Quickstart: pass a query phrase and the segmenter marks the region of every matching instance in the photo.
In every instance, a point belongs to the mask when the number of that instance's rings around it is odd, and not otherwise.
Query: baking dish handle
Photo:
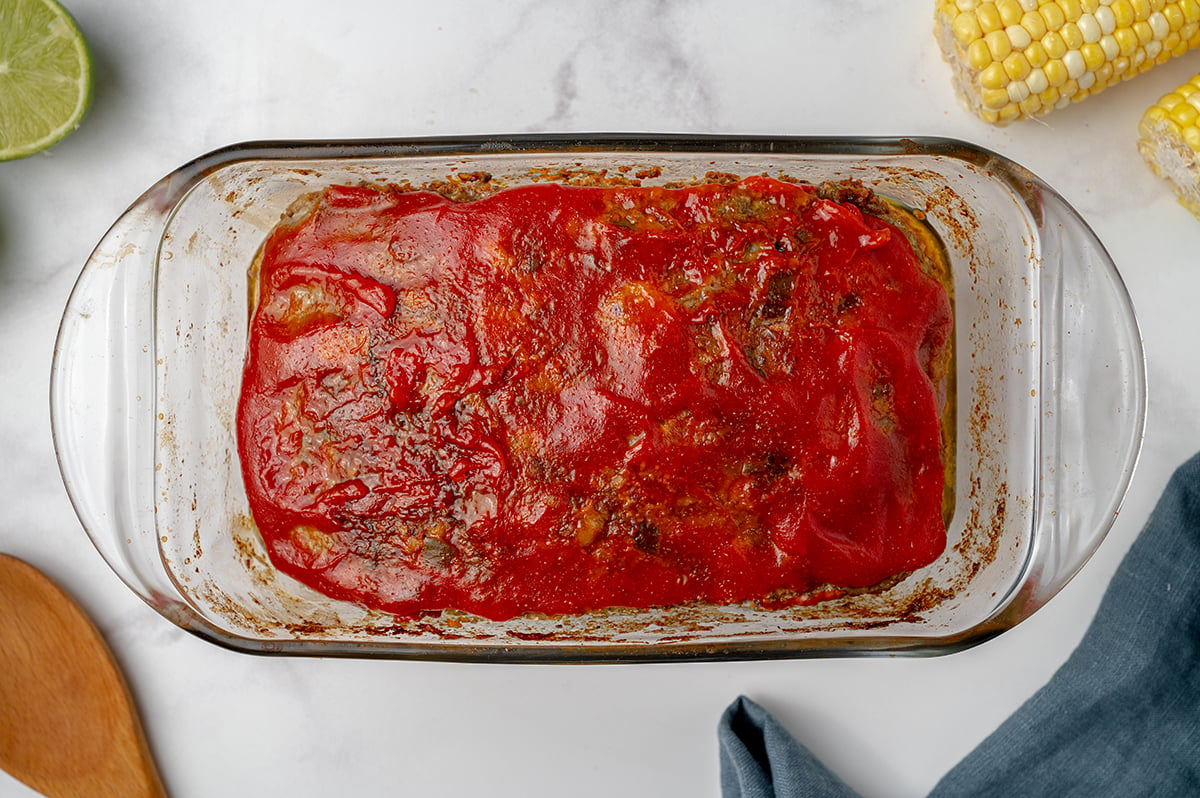
[[[1027,613],[1044,603],[1068,582],[1092,555],[1116,519],[1139,457],[1146,419],[1146,376],[1143,346],[1129,294],[1110,256],[1089,226],[1057,193],[1041,192],[1041,302],[1042,334],[1041,415],[1039,441],[1040,477],[1036,543],[1032,554]],[[1064,413],[1062,408],[1079,408],[1076,413]]]
[[[172,586],[165,584],[157,547],[153,497],[155,458],[154,295],[157,246],[173,202],[162,195],[171,193],[168,185],[160,183],[123,214],[98,244],[72,290],[59,329],[51,375],[51,424],[60,468],[69,497],[84,528],[105,560],[132,590],[154,606],[166,601]]]

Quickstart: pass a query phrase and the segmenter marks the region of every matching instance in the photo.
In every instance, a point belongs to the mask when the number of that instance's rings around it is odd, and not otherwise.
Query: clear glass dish
[[[1080,215],[1040,179],[1003,157],[962,142],[936,139],[633,137],[594,135],[245,144],[214,151],[164,177],[119,218],[86,264],[65,310],[53,365],[51,407],[57,457],[74,507],[95,545],[125,583],[166,618],[210,641],[247,652],[493,661],[587,662],[945,653],[978,643],[1026,619],[1064,586],[1097,548],[1118,513],[1140,449],[1146,410],[1144,353],[1129,297],[1110,258]],[[699,180],[709,173],[785,175],[810,182],[854,179],[925,215],[951,254],[956,309],[957,478],[955,511],[944,556],[889,588],[781,611],[746,606],[685,606],[642,611],[612,609],[576,617],[524,617],[499,624],[454,612],[417,620],[401,619],[321,596],[271,568],[247,506],[233,429],[248,321],[248,268],[267,233],[297,197],[335,183],[368,181],[422,185],[481,171],[508,185],[568,174],[647,175],[646,184]]]

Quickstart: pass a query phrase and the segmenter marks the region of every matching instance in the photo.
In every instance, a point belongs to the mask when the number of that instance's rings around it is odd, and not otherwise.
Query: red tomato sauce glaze
[[[308,214],[279,224],[262,249],[238,419],[240,454],[252,512],[275,567],[323,593],[408,617],[453,608],[500,621],[525,613],[569,614],[600,608],[757,601],[770,606],[813,601],[813,590],[870,586],[933,561],[945,548],[941,414],[946,392],[935,361],[945,360],[953,323],[950,299],[942,283],[924,273],[905,235],[879,218],[808,187],[757,176],[740,182],[686,187],[582,187],[548,183],[506,189],[468,203],[391,187],[332,187]]]

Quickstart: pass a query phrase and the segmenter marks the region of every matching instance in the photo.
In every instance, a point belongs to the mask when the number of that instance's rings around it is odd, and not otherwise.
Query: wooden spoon
[[[126,685],[97,629],[73,599],[41,572],[21,560],[0,553],[0,768],[49,798],[72,796],[166,796],[151,758]]]

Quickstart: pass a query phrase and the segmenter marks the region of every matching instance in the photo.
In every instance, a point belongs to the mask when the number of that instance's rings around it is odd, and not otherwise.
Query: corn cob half
[[[957,91],[971,109],[987,122],[1000,125],[1046,113],[1083,99],[1200,45],[1200,0],[936,0],[935,33],[946,60],[952,64]]]
[[[1171,184],[1180,202],[1194,214],[1200,218],[1200,121],[1200,73],[1171,92],[1167,93],[1146,111],[1139,125],[1138,150],[1154,172]]]

